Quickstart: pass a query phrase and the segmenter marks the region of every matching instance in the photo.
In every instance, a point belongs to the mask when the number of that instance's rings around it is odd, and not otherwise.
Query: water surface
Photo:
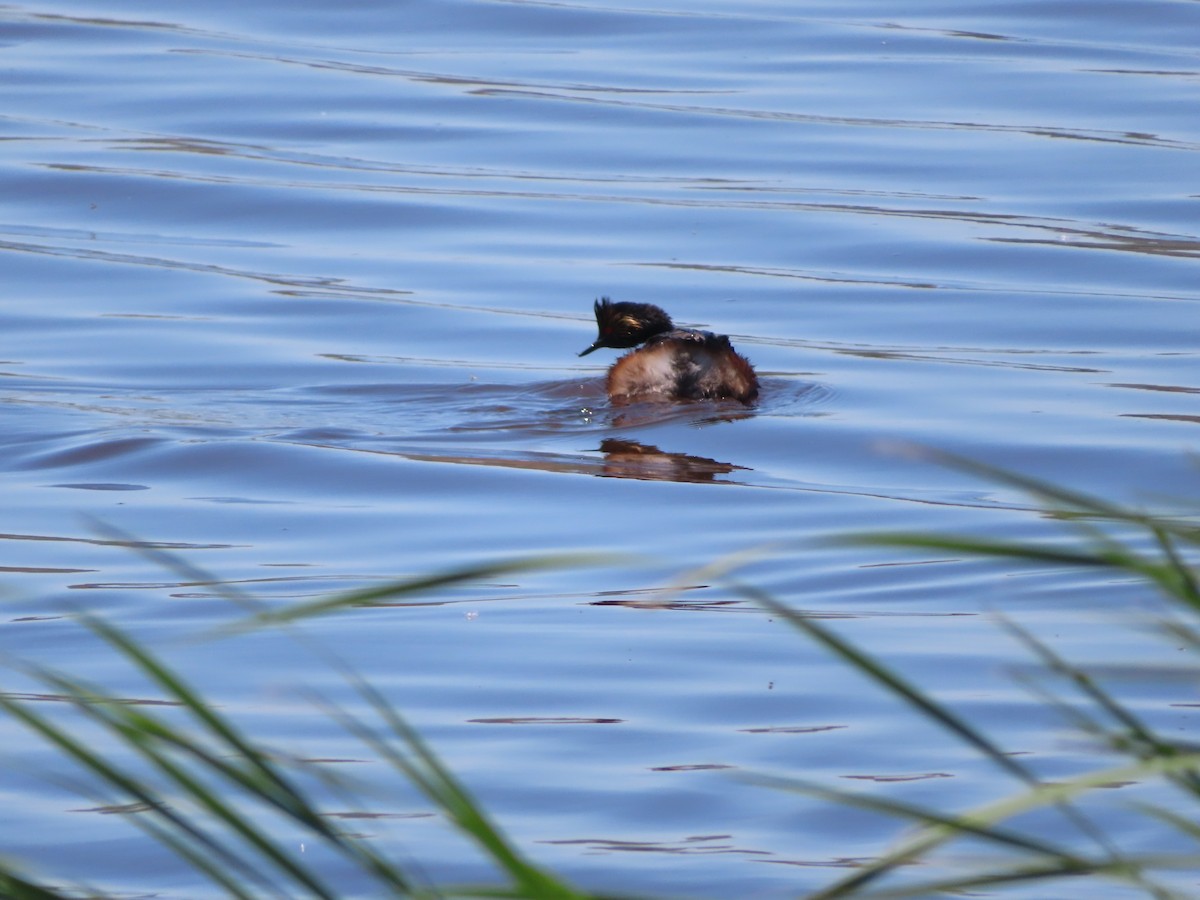
[[[1004,4],[628,3],[205,4],[114,2],[6,5],[0,38],[8,74],[0,119],[3,514],[4,653],[70,669],[127,697],[153,698],[63,615],[74,607],[103,613],[171,656],[216,703],[269,743],[315,759],[360,759],[363,751],[309,702],[308,689],[357,708],[340,675],[287,635],[254,634],[218,643],[189,640],[239,614],[224,597],[232,586],[276,607],[442,567],[544,552],[617,552],[629,563],[521,575],[315,621],[307,633],[396,702],[530,854],[587,888],[669,896],[797,896],[890,846],[896,824],[745,783],[746,772],[803,777],[957,809],[1000,796],[1013,784],[740,595],[694,567],[769,543],[738,576],[833,624],[978,722],[1044,777],[1065,777],[1109,761],[1068,734],[1007,672],[1027,656],[986,614],[1003,608],[1081,661],[1143,663],[1161,649],[1111,621],[1150,602],[1144,588],[1099,577],[829,546],[826,537],[867,528],[926,529],[1019,538],[1053,533],[1020,495],[893,451],[909,443],[945,449],[1116,498],[1151,503],[1194,496],[1197,423],[1196,28],[1195,4]],[[61,767],[7,722],[4,851],[60,878],[168,898],[203,895],[193,877],[120,820],[33,773]],[[760,403],[611,406],[601,384],[610,354],[575,355],[595,338],[590,305],[598,295],[663,304],[679,322],[729,333],[763,378]],[[465,883],[488,872],[412,791],[362,762],[379,819],[347,819],[434,881]],[[1131,695],[1139,711],[1183,737],[1195,731],[1194,686],[1164,677]],[[205,574],[190,578],[124,546],[107,528],[153,543]],[[1100,805],[1099,817],[1131,848],[1145,839]],[[347,896],[370,894],[344,873]]]

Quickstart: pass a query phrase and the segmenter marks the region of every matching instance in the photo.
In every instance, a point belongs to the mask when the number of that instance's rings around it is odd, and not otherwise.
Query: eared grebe
[[[651,304],[611,301],[606,297],[595,301],[594,308],[599,334],[595,342],[578,355],[583,356],[602,347],[621,349],[642,346],[618,359],[607,372],[607,390],[610,397],[629,400],[667,400],[734,399],[749,404],[759,395],[757,378],[751,364],[733,349],[727,336],[704,331],[676,328],[667,312]]]

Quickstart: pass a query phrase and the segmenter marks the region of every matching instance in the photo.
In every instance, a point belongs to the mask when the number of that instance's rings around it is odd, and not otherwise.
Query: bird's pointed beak
[[[590,346],[579,353],[578,356],[581,357],[585,356],[597,349],[601,346],[600,342],[596,341]]]

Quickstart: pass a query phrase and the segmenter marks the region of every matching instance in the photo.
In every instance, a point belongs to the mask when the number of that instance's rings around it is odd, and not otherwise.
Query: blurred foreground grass
[[[318,847],[354,869],[377,897],[595,898],[529,860],[394,708],[372,687],[348,674],[370,715],[365,718],[328,705],[325,710],[370,752],[420,791],[448,823],[482,852],[498,873],[496,884],[432,886],[419,872],[419,861],[400,863],[341,827],[324,812],[311,784],[312,765],[269,749],[222,714],[166,660],[107,620],[81,615],[78,621],[157,688],[166,708],[131,704],[65,672],[11,660],[11,666],[72,707],[73,716],[49,715],[18,693],[0,693],[0,712],[71,762],[89,792],[188,865],[214,891],[233,898],[345,896],[303,847]],[[887,690],[915,716],[930,720],[1014,779],[1013,794],[969,811],[931,809],[798,780],[759,777],[754,782],[896,817],[908,827],[893,849],[839,877],[809,897],[917,897],[1043,885],[1048,895],[1064,896],[1103,887],[1090,881],[1057,885],[1056,878],[1100,877],[1147,896],[1171,898],[1200,895],[1200,849],[1145,852],[1122,849],[1122,839],[1091,820],[1078,801],[1113,783],[1158,781],[1171,789],[1171,802],[1129,804],[1130,830],[1158,829],[1163,847],[1200,846],[1200,746],[1158,733],[1095,679],[1015,623],[1000,619],[1055,681],[1039,687],[1041,699],[1090,740],[1103,742],[1119,760],[1112,767],[1048,784],[979,728],[825,626],[794,611],[783,601],[725,575],[725,580]],[[942,460],[996,483],[1021,490],[1071,534],[1071,542],[1052,546],[956,536],[877,534],[854,537],[856,542],[1071,567],[1102,568],[1149,583],[1174,604],[1175,615],[1159,623],[1164,639],[1200,652],[1200,601],[1195,560],[1200,530],[1189,518],[1149,514],[1037,481],[950,458]],[[246,596],[230,595],[248,614],[225,632],[279,627],[353,606],[426,594],[504,574],[553,567],[581,567],[611,560],[582,556],[523,559],[461,568],[275,611],[260,611]],[[117,896],[28,872],[19,860],[0,860],[0,897],[22,900]],[[957,841],[1002,850],[950,875],[928,880],[918,865]],[[1033,810],[1055,808],[1074,831],[1071,840],[1021,828],[1015,820]],[[192,579],[220,583],[174,557],[157,555],[158,561]],[[122,752],[119,759],[96,750],[95,729]],[[111,536],[143,552],[153,552],[125,536]],[[288,841],[278,839],[278,821],[287,822]],[[9,809],[9,828],[20,813]],[[1200,680],[1200,663],[1189,668]]]

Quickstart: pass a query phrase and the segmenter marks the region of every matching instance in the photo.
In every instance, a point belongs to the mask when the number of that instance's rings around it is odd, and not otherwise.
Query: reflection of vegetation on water
[[[80,621],[160,692],[152,702],[116,697],[61,670],[19,666],[39,687],[38,693],[0,693],[0,711],[73,763],[105,810],[121,814],[229,897],[296,896],[335,898],[346,895],[313,858],[334,856],[377,896],[580,898],[591,896],[529,860],[482,809],[427,744],[371,686],[351,677],[370,715],[365,718],[331,706],[327,712],[372,755],[419,790],[461,836],[473,841],[497,870],[498,884],[455,887],[429,884],[416,865],[397,862],[338,823],[385,813],[335,813],[323,807],[326,794],[354,799],[355,785],[329,774],[328,768],[269,750],[212,705],[165,660],[102,618],[81,617]],[[947,811],[790,779],[756,778],[761,784],[891,816],[916,827],[891,850],[854,868],[810,897],[902,897],[1026,885],[1031,881],[1086,875],[1114,879],[1151,897],[1187,897],[1172,885],[1171,872],[1192,878],[1200,869],[1200,824],[1200,745],[1162,734],[1098,680],[1018,624],[1002,621],[1051,678],[1037,685],[1043,701],[1092,742],[1102,742],[1121,763],[1049,784],[974,724],[826,627],[749,585],[733,585],[819,643],[1015,780],[1013,794],[966,812]],[[1200,590],[1193,555],[1200,546],[1200,528],[1186,518],[1149,514],[1018,476],[948,459],[998,483],[1023,490],[1074,534],[1071,544],[1044,544],[924,535],[873,535],[855,539],[872,544],[1112,571],[1151,584],[1176,604],[1176,618],[1160,626],[1173,645],[1200,651]],[[255,612],[230,631],[274,627],[351,606],[427,596],[432,591],[516,571],[595,564],[597,557],[556,557],[475,566],[323,599],[281,611]],[[1100,788],[1153,781],[1172,792],[1165,803],[1131,802],[1117,834],[1091,819],[1085,800]],[[0,862],[0,896],[26,900],[109,896],[88,886],[70,887],[26,873],[19,860]],[[952,870],[934,855],[956,841],[1001,853],[975,854]],[[1039,810],[1056,810],[1064,826],[1053,834],[1022,827],[1020,816]],[[36,706],[47,698],[68,702],[74,716],[45,713]],[[1156,848],[1151,853],[1127,849],[1126,833]],[[96,729],[120,754],[98,751]],[[175,568],[188,568],[176,558],[163,561]]]

